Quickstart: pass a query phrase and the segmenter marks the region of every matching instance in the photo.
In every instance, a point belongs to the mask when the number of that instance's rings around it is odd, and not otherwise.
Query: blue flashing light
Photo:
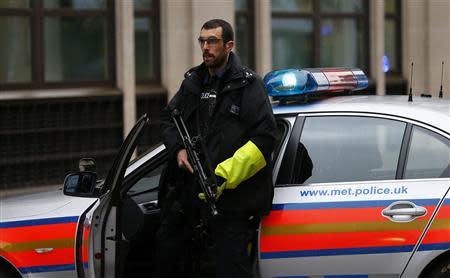
[[[385,56],[384,54],[382,58],[382,62],[383,72],[385,73],[389,71],[390,69],[390,63],[389,58],[385,53]]]
[[[281,69],[270,72],[265,76],[263,80],[269,95],[275,97],[280,97],[299,96],[314,93],[318,93],[350,91],[360,90],[368,87],[368,81],[367,77],[362,70],[354,68],[353,69],[341,68],[313,68],[311,69]]]
[[[321,35],[324,36],[332,35],[334,32],[334,30],[333,25],[329,24],[330,25],[323,25],[321,28]]]
[[[357,69],[353,69],[352,72],[354,75],[357,81],[357,87],[353,90],[359,90],[364,89],[368,87],[368,79],[364,72],[361,70]]]
[[[304,70],[294,69],[283,69],[270,72],[264,78],[264,83],[267,89],[270,96],[287,96],[298,95],[312,91],[316,91],[318,86],[310,72]]]

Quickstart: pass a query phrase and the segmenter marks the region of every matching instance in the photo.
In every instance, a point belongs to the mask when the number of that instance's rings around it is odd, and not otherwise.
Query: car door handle
[[[396,222],[408,222],[413,220],[416,218],[426,215],[427,211],[426,208],[417,205],[411,202],[407,201],[399,201],[393,203],[382,211],[382,215]]]
[[[152,200],[154,201],[151,201],[144,203],[138,205],[144,213],[145,214],[155,214],[160,212],[160,210],[158,206],[158,201],[156,200]]]
[[[383,211],[383,214],[386,216],[402,215],[417,216],[422,216],[426,214],[426,210],[427,209],[419,207],[421,208],[411,208],[391,209],[387,209]]]
[[[120,238],[116,235],[112,236],[106,237],[106,239],[112,241],[117,242],[119,239]]]

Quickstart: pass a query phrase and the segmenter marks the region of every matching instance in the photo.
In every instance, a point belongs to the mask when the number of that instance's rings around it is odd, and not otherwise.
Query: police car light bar
[[[363,89],[368,87],[368,81],[367,77],[362,70],[355,68],[313,68],[309,69],[283,69],[270,72],[264,77],[264,83],[269,95],[276,98],[281,97],[305,96],[309,94],[320,93],[336,93],[346,91],[354,91]]]

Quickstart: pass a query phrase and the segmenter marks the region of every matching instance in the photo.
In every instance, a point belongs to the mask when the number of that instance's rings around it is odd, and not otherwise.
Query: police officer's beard
[[[222,53],[224,54],[219,55],[214,59],[210,62],[206,62],[204,59],[205,64],[208,68],[215,69],[219,68],[223,65],[224,65],[227,59],[228,55],[226,53]],[[204,55],[210,55],[209,53],[205,53]]]

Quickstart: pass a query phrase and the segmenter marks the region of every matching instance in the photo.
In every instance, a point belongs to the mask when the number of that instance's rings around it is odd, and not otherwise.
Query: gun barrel
[[[210,182],[204,170],[200,160],[194,148],[191,138],[184,122],[179,111],[174,109],[171,115],[174,122],[188,154],[188,158],[193,167],[195,176],[199,183],[202,190],[205,195],[205,199],[209,206],[213,216],[218,216],[218,211],[216,205],[216,199],[215,192],[217,185]]]

